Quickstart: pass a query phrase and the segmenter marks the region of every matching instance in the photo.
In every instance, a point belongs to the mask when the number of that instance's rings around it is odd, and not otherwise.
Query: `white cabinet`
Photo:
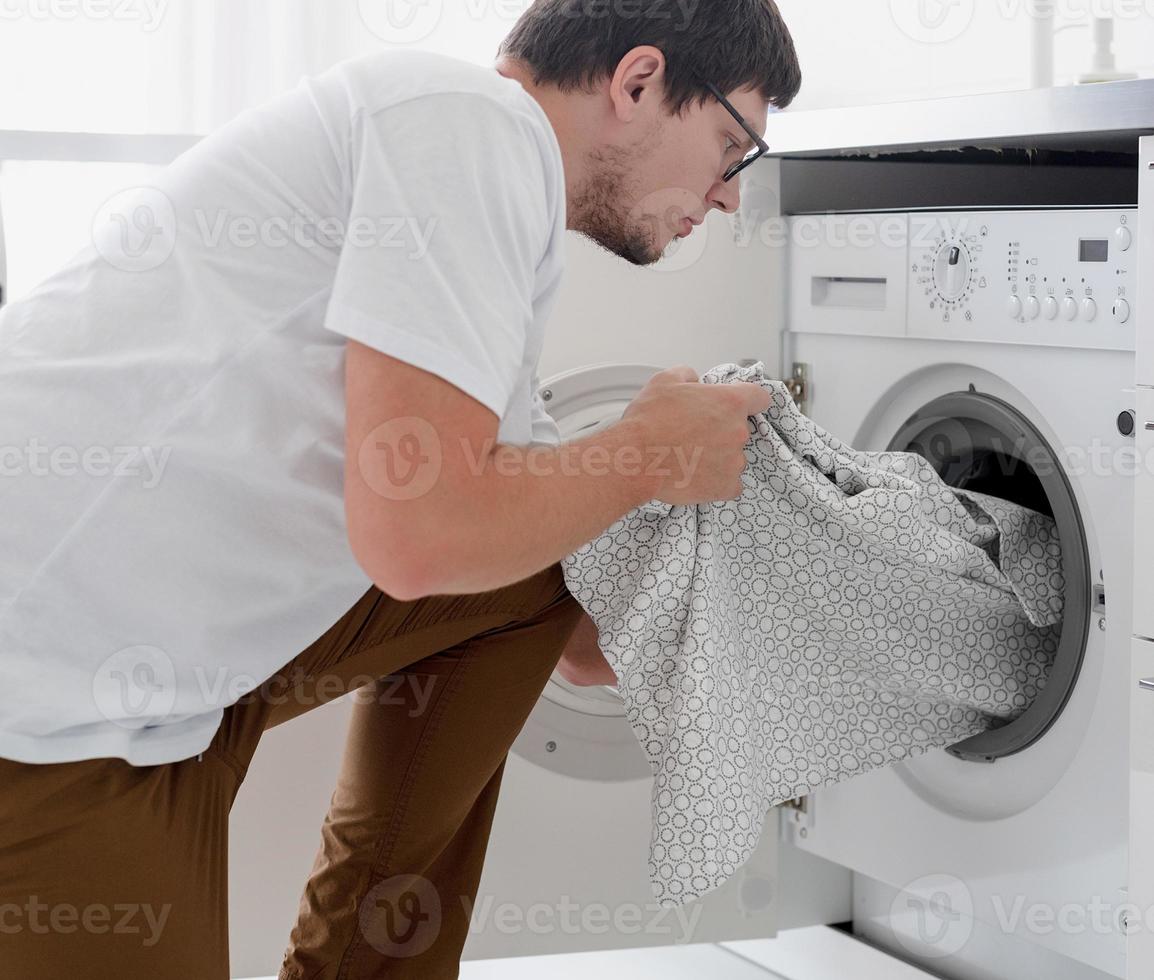
[[[1154,319],[1151,315],[1152,282],[1148,271],[1154,248],[1154,136],[1140,140],[1140,206],[1138,240],[1137,368],[1136,436],[1139,452],[1135,491],[1134,639],[1132,646],[1130,681],[1130,811],[1128,900],[1133,906],[1127,945],[1127,975],[1130,980],[1145,980],[1154,975],[1154,471],[1151,467],[1154,462]]]
[[[1127,944],[1127,975],[1130,980],[1147,980],[1154,975],[1154,687],[1140,686],[1144,679],[1154,684],[1154,642],[1135,639],[1132,646],[1131,666],[1130,829],[1129,884],[1127,900],[1131,906]]]

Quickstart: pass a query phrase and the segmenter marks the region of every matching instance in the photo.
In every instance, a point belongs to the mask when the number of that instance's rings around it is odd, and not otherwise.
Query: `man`
[[[535,390],[545,323],[560,280],[566,227],[640,266],[651,263],[715,209],[736,210],[742,165],[761,152],[769,105],[788,105],[801,83],[793,44],[772,0],[703,0],[692,15],[671,0],[617,6],[537,0],[505,42],[495,71],[419,53],[388,53],[344,64],[225,127],[100,218],[93,246],[0,318],[0,555],[0,973],[5,978],[227,978],[227,811],[263,731],[356,688],[357,708],[321,848],[282,969],[281,978],[456,977],[507,751],[572,638],[562,669],[581,683],[606,679],[588,623],[564,586],[558,562],[644,501],[697,504],[738,496],[751,415],[768,407],[758,385],[706,386],[686,367],[659,374],[613,428],[564,447]],[[402,683],[421,710],[386,696]]]

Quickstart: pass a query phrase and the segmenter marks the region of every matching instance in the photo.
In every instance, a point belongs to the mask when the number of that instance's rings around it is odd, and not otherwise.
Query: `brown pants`
[[[432,980],[457,977],[508,750],[534,706],[580,617],[580,607],[567,591],[557,565],[514,586],[482,595],[397,602],[373,588],[328,632],[257,690],[226,710],[221,727],[203,756],[165,765],[137,768],[115,758],[39,766],[0,760],[0,978],[11,980],[224,980],[229,977],[227,921],[228,813],[263,731],[359,687],[346,749],[311,879],[307,882],[280,976],[281,980],[356,980],[381,977]]]

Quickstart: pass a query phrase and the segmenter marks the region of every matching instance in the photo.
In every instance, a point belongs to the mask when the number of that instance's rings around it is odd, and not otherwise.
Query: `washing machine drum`
[[[540,766],[571,777],[613,782],[651,777],[648,762],[628,723],[623,702],[614,687],[575,687],[554,673],[513,747],[512,752]],[[566,443],[588,436],[618,421],[631,402],[661,367],[642,365],[606,365],[575,370],[546,380],[540,392]]]
[[[1091,569],[1084,524],[1072,489],[1056,453],[1036,427],[1009,402],[971,390],[937,398],[910,417],[886,448],[891,451],[916,453],[930,462],[948,485],[1005,499],[1053,518],[1062,547],[1066,587],[1063,624],[1059,648],[1045,687],[1029,708],[1013,720],[949,747],[949,752],[962,759],[989,762],[1020,751],[1037,742],[1054,723],[1069,700],[1079,675],[1088,639],[1091,617]]]

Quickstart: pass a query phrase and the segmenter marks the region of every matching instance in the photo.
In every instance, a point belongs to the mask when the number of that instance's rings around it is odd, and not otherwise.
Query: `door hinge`
[[[801,797],[785,801],[777,805],[780,812],[780,835],[785,841],[790,841],[795,838],[806,839],[809,835],[813,820],[813,810],[811,796],[807,795]]]
[[[811,393],[811,382],[808,364],[794,362],[792,369],[792,376],[784,381],[794,401],[803,413],[807,411]]]

